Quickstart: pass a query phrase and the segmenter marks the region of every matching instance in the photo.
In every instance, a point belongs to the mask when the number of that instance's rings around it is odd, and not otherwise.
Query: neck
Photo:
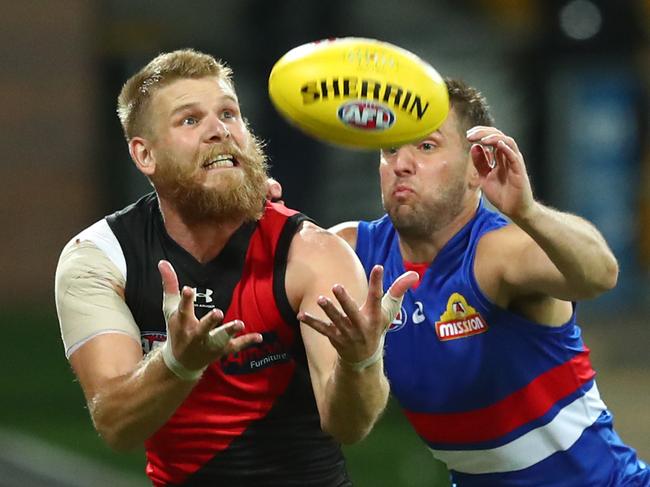
[[[435,231],[430,235],[419,237],[405,237],[399,234],[399,244],[401,253],[404,260],[415,263],[428,263],[432,262],[439,252],[475,215],[479,205],[480,197],[473,199],[465,205],[459,214],[454,217],[451,221]]]
[[[203,264],[212,260],[222,251],[228,241],[235,232],[244,222],[244,218],[222,219],[216,219],[200,221],[187,221],[173,204],[159,196],[159,204],[165,228],[169,236],[179,245],[189,253],[199,262]]]

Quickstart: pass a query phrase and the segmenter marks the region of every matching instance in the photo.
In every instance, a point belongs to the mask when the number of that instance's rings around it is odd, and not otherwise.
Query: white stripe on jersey
[[[594,423],[606,407],[601,399],[595,381],[589,391],[566,406],[546,425],[536,428],[508,443],[496,448],[480,450],[431,450],[434,456],[447,464],[450,469],[469,474],[482,474],[507,472],[521,470],[532,466],[559,451],[564,451],[568,449],[577,441],[584,431]]]
[[[79,233],[73,240],[87,240],[93,242],[99,249],[103,251],[118,269],[126,282],[127,269],[124,255],[119,242],[105,219],[102,219]]]

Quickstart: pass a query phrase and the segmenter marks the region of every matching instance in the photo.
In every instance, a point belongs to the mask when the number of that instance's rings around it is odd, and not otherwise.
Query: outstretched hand
[[[384,333],[399,311],[401,300],[406,291],[416,283],[418,279],[417,273],[410,271],[403,274],[394,281],[388,292],[389,298],[385,298],[382,287],[383,277],[383,267],[375,266],[370,274],[368,294],[365,303],[360,307],[341,285],[336,285],[331,289],[341,307],[342,311],[335,306],[331,299],[321,296],[318,300],[318,304],[323,310],[331,321],[327,322],[308,313],[303,312],[298,315],[298,319],[318,332],[327,337],[337,351],[340,358],[349,363],[360,363],[373,356],[381,345]],[[382,306],[383,299],[388,299],[389,306]]]
[[[200,370],[204,368],[215,360],[225,355],[236,352],[254,343],[262,342],[262,336],[258,333],[250,333],[235,337],[239,333],[244,330],[244,322],[236,320],[223,324],[224,313],[218,309],[213,309],[209,313],[199,320],[196,316],[194,310],[194,290],[186,286],[179,292],[179,284],[177,276],[172,266],[168,261],[163,260],[157,265],[161,276],[164,296],[163,303],[163,310],[167,326],[167,339],[170,343],[174,358],[184,367],[189,370]]]
[[[472,144],[471,155],[474,164],[481,178],[482,188],[485,197],[499,210],[508,217],[515,219],[523,217],[533,207],[534,203],[531,185],[527,174],[524,159],[514,139],[493,127],[476,126],[467,131],[467,139]]]

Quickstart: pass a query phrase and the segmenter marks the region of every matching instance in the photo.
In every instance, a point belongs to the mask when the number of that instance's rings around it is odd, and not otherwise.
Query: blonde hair
[[[152,95],[157,90],[179,79],[195,79],[212,76],[222,79],[234,90],[232,78],[232,70],[221,61],[216,60],[213,56],[190,49],[184,49],[160,54],[134,75],[126,81],[118,97],[117,112],[127,141],[136,136],[142,136],[148,134],[147,113]]]

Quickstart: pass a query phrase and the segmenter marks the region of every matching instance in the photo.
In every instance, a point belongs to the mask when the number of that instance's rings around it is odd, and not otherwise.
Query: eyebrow
[[[174,116],[181,112],[191,109],[195,108],[200,104],[197,102],[190,102],[181,105],[173,109],[170,114],[170,118]],[[232,95],[226,94],[221,97],[221,99],[225,99],[234,103],[238,105],[238,99]]]
[[[445,138],[444,134],[439,130],[441,129],[436,129],[435,131],[430,133],[425,137],[421,140],[425,140],[434,138],[438,137],[439,138],[445,139]]]
[[[170,116],[174,116],[179,113],[193,108],[197,106],[199,104],[195,103],[187,103],[177,107],[171,111]]]

